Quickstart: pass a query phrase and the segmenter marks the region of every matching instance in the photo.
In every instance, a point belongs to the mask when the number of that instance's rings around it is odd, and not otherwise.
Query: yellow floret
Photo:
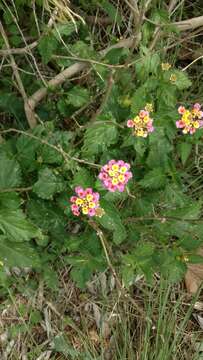
[[[122,166],[120,169],[120,171],[123,175],[127,170],[126,166]]]
[[[167,71],[171,68],[171,64],[167,63],[162,63],[161,66],[163,71]]]
[[[190,131],[186,128],[184,128],[182,132],[184,133],[182,134],[186,134]]]
[[[110,172],[108,172],[111,177],[114,177],[115,175],[115,171],[111,170],[108,171]]]
[[[138,129],[136,135],[140,137],[144,137],[145,134],[143,129],[139,129],[139,131]]]
[[[199,126],[200,126],[198,121],[194,121],[193,124],[194,129],[195,128],[199,128]]]
[[[92,194],[88,194],[86,197],[87,201],[91,201],[93,199],[93,195]]]
[[[134,119],[134,123],[136,123],[136,124],[140,122],[141,120],[139,116],[136,116]]]
[[[145,116],[143,120],[145,124],[146,123],[149,121],[149,116]]]
[[[91,208],[91,209],[95,207],[95,203],[93,202],[89,202],[89,208]]]
[[[191,113],[193,116],[197,116],[199,111],[197,109],[193,109],[191,112]]]
[[[88,207],[82,207],[82,213],[84,214],[88,214]]]
[[[118,183],[118,179],[117,178],[113,178],[112,180],[112,184],[115,185],[119,184]]]
[[[177,78],[178,77],[174,74],[171,74],[170,79],[171,82],[176,82]]]
[[[147,103],[145,107],[145,110],[149,112],[153,112],[153,105],[151,103]]]
[[[182,120],[185,120],[183,121],[187,120],[191,120],[192,116],[191,112],[188,110],[186,110],[182,116]]]
[[[125,176],[123,175],[119,175],[118,178],[119,182],[123,183],[125,179]]]
[[[117,164],[113,164],[115,165],[112,165],[112,170],[114,171],[118,171],[119,170],[119,166]]]
[[[184,119],[185,126],[186,125],[190,125],[190,121],[191,123],[190,119]]]
[[[75,204],[79,206],[83,204],[84,202],[85,201],[79,198],[78,197],[75,203],[77,203]]]

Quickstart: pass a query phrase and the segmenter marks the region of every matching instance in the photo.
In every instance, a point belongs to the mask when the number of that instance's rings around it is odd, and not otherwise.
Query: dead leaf
[[[203,317],[201,317],[201,316],[197,314],[193,314],[194,317],[198,323],[201,329],[203,329]]]
[[[185,276],[185,283],[187,291],[192,294],[196,293],[203,281],[203,264],[190,264],[189,266],[188,264],[188,269]],[[199,255],[203,256],[203,248],[200,248],[197,253]]]
[[[96,344],[100,343],[100,339],[98,334],[94,328],[90,330],[89,331],[89,336],[90,340]]]
[[[101,312],[98,306],[94,303],[93,302],[92,306],[94,317],[98,331],[100,329],[101,323]]]

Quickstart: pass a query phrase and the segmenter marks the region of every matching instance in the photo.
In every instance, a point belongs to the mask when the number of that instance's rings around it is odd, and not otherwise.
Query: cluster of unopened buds
[[[123,192],[128,181],[132,178],[132,174],[130,170],[130,164],[126,163],[122,160],[110,160],[107,164],[103,166],[100,172],[98,177],[102,182],[104,187],[111,192],[120,191],[118,192]]]
[[[181,119],[177,121],[176,122],[176,127],[180,129],[182,129],[182,133],[185,134],[194,134],[196,131],[198,129],[202,127],[203,127],[203,111],[201,111],[201,106],[199,103],[195,103],[197,104],[194,104],[192,109],[190,110],[186,109],[184,106],[180,106],[178,109],[179,114],[182,115]]]
[[[102,216],[103,212],[103,210],[100,206],[99,201],[100,196],[98,192],[93,192],[92,188],[88,188],[84,189],[82,187],[78,186],[75,188],[75,192],[77,196],[72,196],[70,199],[71,204],[72,202],[71,208],[72,212],[75,216],[79,216],[80,214],[89,215],[90,217],[95,216]]]
[[[147,104],[144,109],[140,110],[139,114],[133,119],[129,119],[127,122],[127,127],[132,128],[133,130],[133,135],[135,136],[142,137],[146,138],[150,132],[151,134],[154,130],[153,124],[153,120],[154,119],[150,118],[150,112],[154,111],[153,110],[153,108],[151,104]]]

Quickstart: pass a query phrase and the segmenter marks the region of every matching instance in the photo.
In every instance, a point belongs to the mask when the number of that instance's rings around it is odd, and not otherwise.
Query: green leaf
[[[68,151],[70,148],[70,141],[73,137],[73,133],[69,131],[54,131],[54,132],[50,134],[48,138],[46,139],[48,143],[57,146],[61,146],[61,147],[64,151]],[[63,160],[62,156],[58,151],[45,144],[41,146],[40,147],[38,153],[38,157],[41,158],[43,163],[52,164],[61,164]]]
[[[52,32],[53,34],[60,43],[61,39],[61,38],[63,35],[68,36],[72,34],[72,33],[76,31],[76,27],[74,23],[71,21],[70,21],[66,23],[61,23],[55,24],[55,26]]]
[[[32,324],[30,325],[35,325],[40,324],[42,320],[42,316],[40,311],[39,310],[35,310],[30,313],[29,322]]]
[[[0,109],[4,109],[2,110],[6,113],[12,114],[18,121],[22,121],[22,118],[24,118],[23,102],[21,98],[16,96],[14,93],[6,93],[2,91],[0,91]]]
[[[38,255],[36,251],[31,244],[27,243],[17,243],[9,241],[6,237],[2,236],[0,236],[0,259],[3,263],[5,266],[12,267],[16,266],[19,267],[30,267],[39,268],[40,264],[40,260]]]
[[[94,179],[91,173],[87,169],[83,168],[81,168],[74,176],[73,182],[72,185],[75,186],[81,186],[85,188],[89,187],[93,187],[94,185]]]
[[[100,203],[102,208],[104,209],[105,213],[101,218],[98,218],[99,223],[105,228],[114,232],[113,235],[113,239],[114,243],[119,244],[123,241],[124,241],[127,235],[126,230],[122,223],[119,212],[113,204],[111,204],[104,200],[101,200]]]
[[[36,156],[36,152],[40,144],[37,140],[25,135],[21,135],[18,139],[16,143],[17,150],[18,152],[17,156],[20,163],[22,167],[26,169],[26,171],[32,171],[36,169],[36,162],[35,160]]]
[[[0,208],[5,209],[15,210],[19,208],[21,203],[21,201],[19,197],[19,194],[14,192],[8,192],[6,193],[0,193]]]
[[[40,230],[32,224],[29,221],[25,216],[21,209],[16,210],[8,209],[2,208],[4,209],[0,209],[0,229],[7,238],[12,241],[22,242],[23,241],[28,241],[33,238],[40,237],[42,236]]]
[[[165,216],[171,216],[180,218],[185,219],[183,218],[190,219],[197,219],[201,216],[202,204],[202,200],[198,200],[200,201],[193,202],[181,208],[180,207],[173,209],[175,210],[170,210],[165,212]]]
[[[73,346],[70,343],[67,338],[66,338],[62,335],[58,335],[54,338],[53,342],[54,346],[54,350],[58,352],[58,353],[62,353],[66,358],[74,359],[78,358],[81,353],[77,350],[75,350]]]
[[[124,283],[127,288],[131,285],[132,285],[135,278],[135,274],[134,270],[131,266],[125,265],[127,266],[123,266],[122,271],[122,279]]]
[[[120,225],[118,224],[113,234],[113,241],[115,244],[119,244],[123,242],[126,238],[127,235],[125,227],[121,224]]]
[[[160,268],[161,274],[165,277],[171,282],[175,282],[173,283],[180,281],[184,276],[187,269],[185,263],[181,262],[182,261],[177,260],[172,252],[166,252],[159,254],[159,255],[161,259]]]
[[[182,248],[188,251],[193,252],[201,246],[203,242],[203,237],[202,239],[203,231],[203,224],[198,224],[200,225],[189,225],[184,234],[184,231],[181,237],[179,241],[178,240],[178,245]],[[199,231],[201,226],[201,231]]]
[[[79,256],[75,255],[71,257],[70,256],[65,259],[66,263],[72,265],[73,267],[71,271],[71,275],[72,279],[76,282],[77,286],[82,289],[86,287],[86,282],[89,281],[92,276],[93,272],[98,271],[103,271],[105,268],[103,260],[101,253],[97,256],[94,254],[92,254],[81,246],[80,249],[80,253],[83,254]]]
[[[159,88],[157,90],[157,99],[159,99],[158,107],[164,109],[166,106],[170,108],[174,108],[174,104],[176,103],[176,91],[177,91],[175,86],[169,82],[169,80],[168,78],[168,82],[164,82],[159,84]]]
[[[163,171],[165,171],[161,168],[155,168],[147,173],[141,181],[139,182],[140,184],[143,188],[156,189],[163,188],[166,183],[167,178]]]
[[[121,25],[122,21],[121,14],[120,16],[118,7],[116,7],[107,0],[103,0],[98,3],[101,8],[107,13],[111,20],[115,23],[115,22],[119,25]]]
[[[146,79],[150,73],[156,75],[160,64],[160,56],[156,53],[152,53],[146,48],[142,47],[142,49],[145,54],[145,55],[140,58],[139,61],[136,62],[135,67],[137,76],[142,80]]]
[[[183,165],[185,165],[186,162],[191,153],[192,149],[192,145],[191,143],[181,142],[182,143],[178,144],[178,151],[180,155],[181,159]]]
[[[63,160],[63,158],[61,154],[56,150],[55,149],[50,147],[50,146],[45,145],[41,147],[39,152],[38,161],[45,164],[61,164]],[[52,142],[50,141],[49,141],[50,143]]]
[[[33,190],[37,195],[43,199],[52,199],[54,194],[62,192],[65,188],[65,184],[64,180],[61,175],[58,174],[51,169],[47,168],[43,168],[39,173],[38,181],[34,184],[33,189]]]
[[[47,64],[51,58],[53,54],[56,50],[58,45],[58,42],[56,38],[52,34],[48,34],[44,36],[43,36],[40,41],[38,45],[38,49],[40,54],[42,58],[43,63]]]
[[[83,41],[79,40],[71,46],[71,51],[74,56],[83,58],[88,59],[90,58],[91,59],[97,58],[97,55],[93,49],[90,44],[88,44]]]
[[[146,90],[144,86],[140,86],[135,92],[131,100],[132,104],[131,106],[131,110],[133,114],[133,118],[134,117],[138,114],[141,109],[143,109],[147,102],[147,99]]]
[[[57,272],[53,269],[50,267],[45,267],[43,270],[43,279],[47,287],[53,291],[54,290],[58,290],[59,285],[59,281]]]
[[[57,239],[64,240],[67,236],[65,228],[67,221],[63,211],[59,208],[52,202],[47,201],[39,199],[30,199],[27,208],[29,217],[33,222],[37,226],[41,228],[45,234],[50,232],[52,239]],[[69,206],[68,197],[66,206]]]
[[[87,103],[89,100],[90,102],[90,96],[89,92],[87,88],[83,88],[79,86],[74,86],[68,93],[68,97],[66,101],[67,104],[70,104],[77,108],[81,107]]]
[[[87,281],[89,281],[92,275],[92,272],[90,268],[86,266],[87,267],[81,266],[83,267],[73,267],[70,274],[73,281],[75,281],[75,282],[80,289],[84,289],[86,285]]]
[[[147,242],[149,243],[140,244],[137,246],[134,253],[135,253],[136,262],[141,263],[150,257],[154,254],[154,251],[155,247],[153,243],[151,243]]]
[[[1,153],[0,156],[0,189],[5,189],[18,187],[21,183],[21,171],[20,167],[18,163],[15,159],[10,159],[5,153]]]
[[[96,155],[103,152],[111,145],[116,143],[117,141],[118,135],[118,131],[116,126],[109,124],[105,124],[105,120],[103,124],[96,124],[89,127],[86,131],[84,137],[84,144],[82,149],[84,154],[87,155]]]
[[[106,54],[105,59],[109,63],[115,65],[113,64],[118,64],[121,62],[119,61],[124,61],[127,56],[128,56],[129,52],[129,50],[124,48],[120,48],[116,49],[112,49]]]
[[[198,264],[203,264],[203,256],[199,255],[189,255],[188,257],[187,255],[188,261],[189,263]]]
[[[178,70],[177,71],[176,69],[171,72],[175,75],[176,75],[177,79],[175,82],[175,84],[179,90],[183,90],[189,88],[192,84],[191,80],[188,77],[186,73],[187,72],[185,72]]]
[[[142,138],[138,138],[134,137],[134,143],[133,145],[136,152],[141,156],[143,156],[147,147],[146,139]]]

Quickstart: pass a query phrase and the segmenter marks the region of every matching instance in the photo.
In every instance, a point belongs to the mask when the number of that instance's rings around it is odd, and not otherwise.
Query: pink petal
[[[74,204],[71,205],[71,209],[74,213],[74,211],[78,211],[79,209],[78,205]]]
[[[100,195],[98,192],[94,192],[96,193],[93,193],[93,200],[94,202],[99,201]]]
[[[115,163],[116,165],[116,161],[113,159],[109,161],[108,164],[110,166],[114,165]]]
[[[95,216],[95,209],[89,209],[88,214],[90,217]]]
[[[199,103],[195,103],[193,107],[195,108],[193,109],[200,110],[201,109],[201,105]]]
[[[92,188],[87,188],[85,191],[85,195],[92,194],[93,192]]]
[[[134,127],[134,123],[133,120],[128,120],[127,123],[127,127],[129,128],[133,128]]]
[[[118,186],[118,190],[119,192],[123,192],[125,190],[125,186],[123,184],[119,184]]]
[[[185,111],[185,107],[183,106],[179,106],[178,110],[179,114],[183,114]]]

